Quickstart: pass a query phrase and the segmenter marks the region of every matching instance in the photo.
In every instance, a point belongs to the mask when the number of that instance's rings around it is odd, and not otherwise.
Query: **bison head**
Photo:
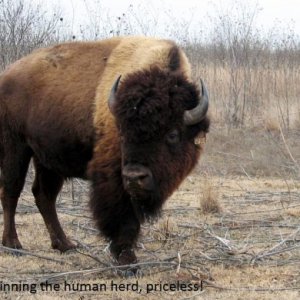
[[[196,86],[181,74],[176,74],[164,71],[158,68],[133,73],[126,76],[119,87],[119,77],[112,88],[109,100],[109,107],[115,118],[119,132],[122,157],[122,174],[124,189],[129,195],[139,217],[145,218],[156,216],[164,201],[174,190],[193,168],[198,160],[201,149],[194,141],[199,134],[208,131],[209,121],[206,115],[208,107],[208,98],[206,90],[202,83],[201,94]]]

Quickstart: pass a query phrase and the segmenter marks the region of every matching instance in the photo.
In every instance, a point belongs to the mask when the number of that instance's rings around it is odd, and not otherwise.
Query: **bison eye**
[[[168,143],[171,144],[175,144],[179,142],[180,140],[180,135],[178,130],[173,130],[169,132],[166,137]]]

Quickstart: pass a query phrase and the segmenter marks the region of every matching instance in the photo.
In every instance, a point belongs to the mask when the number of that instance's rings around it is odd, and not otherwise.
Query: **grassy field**
[[[206,151],[200,163],[180,188],[166,203],[161,218],[152,224],[144,224],[137,251],[141,272],[137,277],[125,278],[124,274],[114,266],[111,258],[107,252],[107,242],[98,235],[87,207],[88,195],[88,184],[75,180],[66,184],[58,200],[59,215],[66,232],[78,246],[78,250],[63,255],[51,249],[48,234],[30,192],[32,174],[28,175],[27,183],[19,203],[16,221],[20,240],[24,248],[18,257],[0,245],[0,299],[96,299],[186,299],[300,299],[300,177],[299,173],[300,149],[299,132],[295,131],[285,135],[267,130],[225,130],[213,126],[206,143]],[[3,224],[1,217],[0,229],[2,232]],[[7,293],[7,289],[18,289]]]

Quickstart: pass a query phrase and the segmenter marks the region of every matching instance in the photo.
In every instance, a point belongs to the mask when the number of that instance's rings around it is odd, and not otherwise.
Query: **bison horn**
[[[184,116],[184,121],[185,125],[193,125],[198,123],[202,120],[203,120],[207,112],[209,103],[208,93],[202,79],[201,80],[201,96],[198,105],[194,108],[190,110],[185,111]]]
[[[118,86],[121,78],[121,74],[116,80],[113,85],[111,89],[110,94],[108,101],[108,105],[111,112],[113,114],[115,113],[116,99],[116,93],[118,89]]]

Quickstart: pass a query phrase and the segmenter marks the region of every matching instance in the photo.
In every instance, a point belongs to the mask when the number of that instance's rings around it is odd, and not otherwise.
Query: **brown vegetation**
[[[212,183],[212,181],[208,179],[204,180],[203,179],[203,183],[201,189],[199,189],[200,195],[200,207],[203,214],[216,213],[220,213],[221,209],[219,201],[219,194],[218,187]]]

